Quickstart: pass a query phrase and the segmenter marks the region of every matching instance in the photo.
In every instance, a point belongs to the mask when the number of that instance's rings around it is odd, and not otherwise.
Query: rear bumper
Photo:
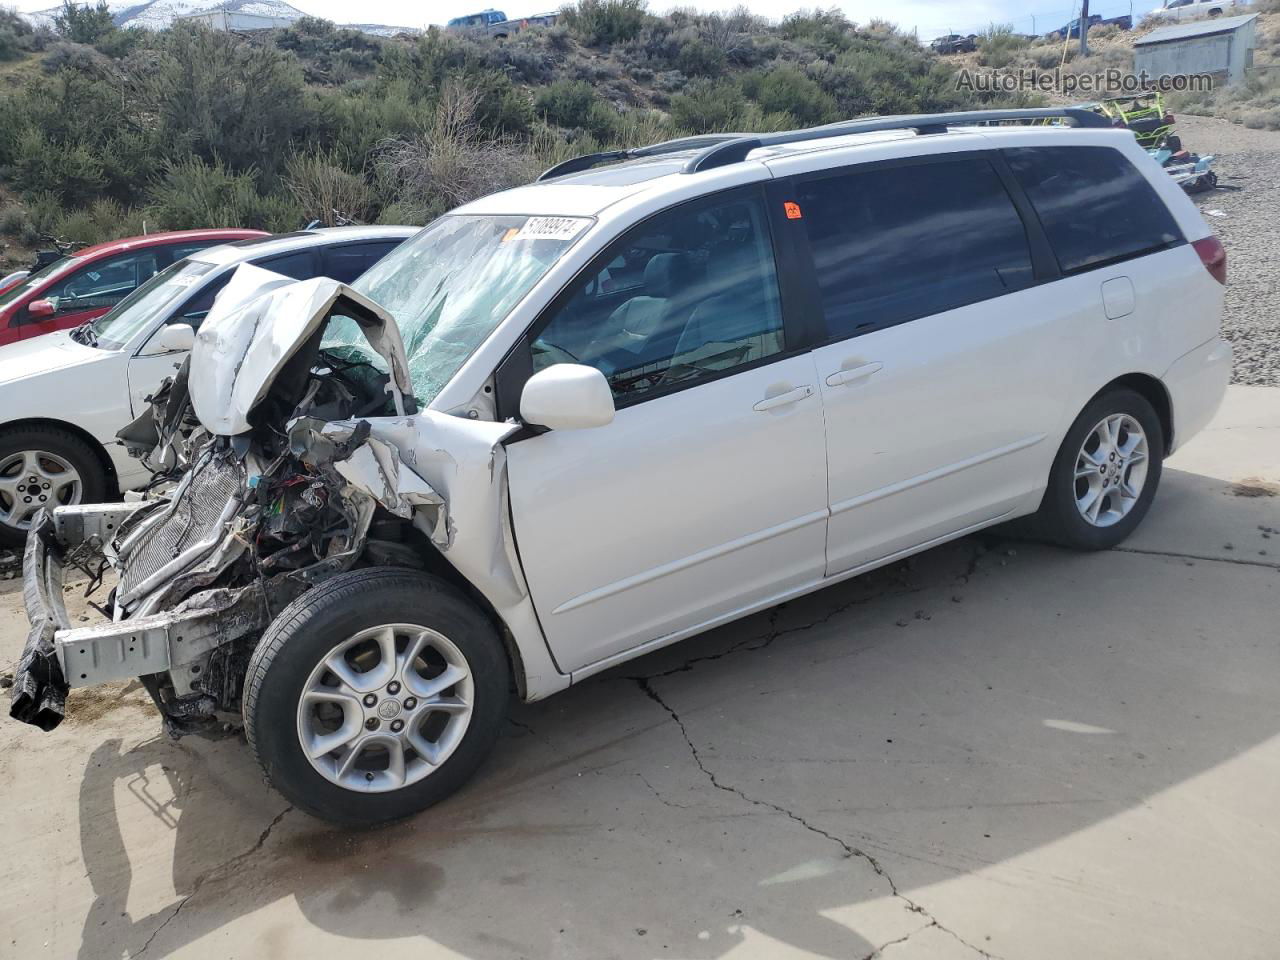
[[[1199,346],[1174,362],[1162,378],[1171,398],[1173,429],[1170,451],[1176,450],[1207,425],[1216,414],[1221,404],[1231,377],[1233,353],[1231,344],[1219,337]]]
[[[145,504],[133,503],[58,508],[52,516],[42,510],[33,523],[23,556],[24,603],[31,630],[15,673],[10,713],[16,719],[50,731],[63,720],[68,689],[160,673],[202,657],[220,645],[260,629],[266,623],[266,608],[257,589],[204,591],[197,605],[142,617],[72,628],[63,603],[64,576],[69,557],[86,564],[102,560],[104,547],[124,519]]]

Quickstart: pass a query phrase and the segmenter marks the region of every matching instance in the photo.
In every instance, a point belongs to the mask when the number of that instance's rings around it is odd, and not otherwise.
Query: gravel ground
[[[1181,115],[1176,122],[1185,147],[1196,152],[1216,154],[1220,188],[1194,198],[1227,249],[1229,278],[1223,332],[1235,348],[1234,383],[1280,387],[1280,213],[1280,132],[1249,129],[1226,121]]]

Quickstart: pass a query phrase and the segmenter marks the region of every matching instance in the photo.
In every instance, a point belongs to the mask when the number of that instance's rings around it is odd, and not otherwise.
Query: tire
[[[0,432],[0,547],[20,547],[24,543],[35,509],[42,506],[51,509],[59,505],[100,502],[107,498],[109,487],[107,475],[97,454],[86,441],[67,431],[54,427],[30,426]],[[25,477],[30,485],[21,484]],[[59,481],[67,485],[58,488]]]
[[[1161,476],[1165,442],[1161,421],[1148,399],[1131,389],[1113,389],[1092,399],[1069,429],[1055,459],[1039,512],[1031,519],[1035,535],[1069,548],[1081,550],[1104,550],[1118,545],[1130,535],[1144,517],[1154,497]],[[1082,458],[1082,452],[1096,441],[1095,429],[1108,419],[1120,417],[1137,423],[1145,437],[1145,460],[1126,461],[1122,453],[1115,462],[1107,455],[1097,478],[1093,478],[1091,465]],[[1100,484],[1107,493],[1099,496],[1098,521],[1090,521],[1080,503],[1094,503],[1087,495]],[[1126,497],[1121,491],[1136,487],[1138,469],[1146,464],[1136,497]],[[1120,448],[1126,447],[1134,435],[1122,426]],[[1077,478],[1077,466],[1087,475]]]
[[[469,778],[492,748],[508,709],[510,672],[507,657],[495,628],[483,613],[454,587],[434,576],[397,567],[353,571],[322,582],[286,607],[268,627],[251,658],[246,675],[243,710],[247,741],[270,783],[295,806],[325,821],[360,828],[407,817],[449,796]],[[430,671],[404,671],[382,685],[384,664],[377,636],[359,642],[335,660],[335,648],[393,624],[397,657],[428,632],[448,647],[425,647],[420,663],[432,658],[447,669],[460,662],[470,677],[417,704],[412,694],[431,682]],[[441,757],[433,767],[408,742],[410,736],[429,737],[439,728],[437,743],[427,743]],[[317,749],[325,737],[349,738],[313,762],[302,747],[304,735]],[[344,689],[339,676],[321,665],[340,662],[358,684]],[[471,705],[465,724],[447,705],[465,701]],[[376,654],[376,665],[365,673],[357,672],[361,657],[370,662]],[[303,710],[304,690],[321,701]],[[397,778],[392,753],[399,752],[401,773]],[[348,772],[339,773],[345,758],[350,760]],[[371,683],[380,684],[375,693],[365,693]],[[348,697],[343,689],[358,691],[359,698]]]

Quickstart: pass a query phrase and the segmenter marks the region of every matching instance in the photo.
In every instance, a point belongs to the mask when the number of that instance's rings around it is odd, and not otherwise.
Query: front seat
[[[609,374],[642,366],[662,352],[653,348],[673,335],[683,319],[673,309],[673,298],[678,298],[694,277],[687,256],[680,253],[664,253],[653,256],[646,265],[643,276],[645,293],[631,298],[618,306],[610,316],[606,335],[598,341],[591,362]]]

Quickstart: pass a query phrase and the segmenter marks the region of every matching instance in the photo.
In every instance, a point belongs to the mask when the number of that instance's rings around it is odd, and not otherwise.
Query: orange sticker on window
[[[519,233],[519,229],[514,227],[507,230],[500,239],[500,244],[505,244],[514,239]]]
[[[802,212],[800,207],[797,203],[788,201],[784,203],[785,214],[788,219],[802,219]]]

